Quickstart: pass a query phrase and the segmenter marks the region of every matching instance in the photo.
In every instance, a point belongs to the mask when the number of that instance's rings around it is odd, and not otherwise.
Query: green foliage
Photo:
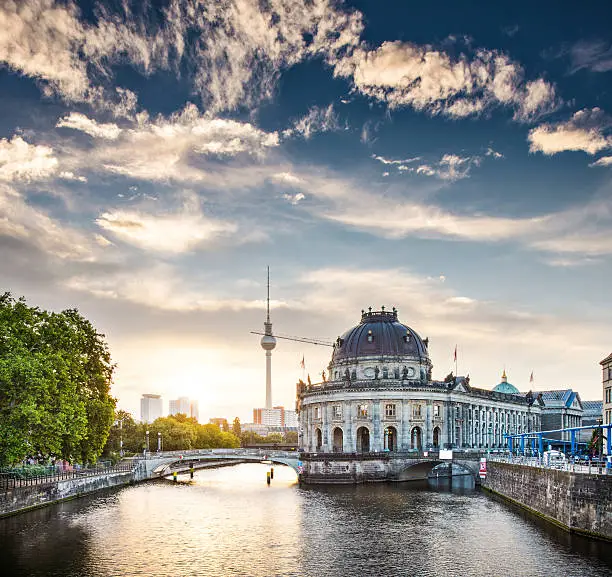
[[[221,431],[218,426],[211,424],[200,424],[194,419],[182,414],[178,414],[159,418],[150,424],[142,423],[136,424],[130,414],[123,411],[118,411],[115,418],[104,453],[110,456],[120,448],[120,441],[123,440],[124,451],[135,453],[142,452],[146,447],[146,432],[149,431],[149,449],[152,453],[157,450],[159,438],[164,451],[217,448],[236,448],[240,446],[240,439],[232,433]]]
[[[241,433],[241,425],[240,420],[237,416],[233,421],[232,428],[232,432],[235,436],[240,437]]]
[[[55,313],[28,306],[24,299],[14,300],[8,292],[0,296],[0,464],[14,464],[29,456],[46,458],[57,457],[71,461],[91,462],[96,460],[105,444],[113,417],[115,401],[109,393],[114,369],[106,343],[90,322],[73,309]]]
[[[240,436],[240,439],[242,446],[252,445],[279,444],[297,444],[298,437],[297,432],[289,431],[284,434],[277,432],[270,433],[265,437],[251,431],[243,431]]]

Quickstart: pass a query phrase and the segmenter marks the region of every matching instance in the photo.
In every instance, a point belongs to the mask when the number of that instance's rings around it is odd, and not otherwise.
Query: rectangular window
[[[334,405],[333,408],[333,417],[336,419],[341,419],[342,417],[342,405]]]
[[[414,405],[413,408],[413,416],[416,417],[421,417],[421,405]]]
[[[363,418],[367,418],[368,416],[368,405],[366,404],[362,404],[358,405],[358,417]]]
[[[320,408],[318,407],[314,407],[314,419],[319,419],[320,417]]]
[[[439,417],[440,415],[440,406],[436,404],[433,408],[433,416],[435,417]]]
[[[394,404],[386,404],[385,407],[385,416],[389,418],[395,418],[396,416],[396,405]]]

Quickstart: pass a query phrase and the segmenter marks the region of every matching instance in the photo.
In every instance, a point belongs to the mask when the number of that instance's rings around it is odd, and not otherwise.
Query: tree
[[[54,314],[28,305],[24,299],[14,300],[8,292],[0,297],[0,464],[13,464],[29,456],[46,458],[59,457],[68,460],[94,461],[100,454],[105,444],[113,418],[115,399],[109,394],[114,369],[106,343],[90,322],[73,309]]]
[[[233,422],[232,428],[232,432],[236,437],[240,437],[241,433],[241,427],[240,418],[236,417]]]

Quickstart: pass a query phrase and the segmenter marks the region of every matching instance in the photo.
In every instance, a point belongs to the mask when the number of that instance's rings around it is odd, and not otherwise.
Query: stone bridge
[[[217,465],[224,466],[249,462],[269,462],[288,466],[295,470],[300,481],[309,484],[331,484],[344,483],[348,484],[381,481],[406,481],[423,480],[435,476],[444,477],[466,475],[472,476],[477,484],[480,480],[478,476],[480,452],[453,451],[451,459],[440,458],[438,451],[425,453],[414,451],[403,453],[398,452],[370,453],[301,453],[289,451],[277,451],[261,449],[219,449],[215,450],[195,450],[153,453],[144,458],[139,459],[140,464],[135,475],[137,480],[168,476],[174,472],[185,473],[192,468],[199,469]]]
[[[283,451],[271,451],[256,449],[218,449],[216,450],[194,450],[150,453],[144,458],[138,458],[139,463],[135,475],[137,481],[170,475],[175,471],[182,472],[188,472],[191,468],[198,469],[217,465],[226,465],[239,464],[247,462],[269,462],[286,465],[294,469],[298,473],[299,456],[297,452]]]
[[[404,453],[397,452],[375,453],[302,453],[303,472],[299,479],[308,484],[349,483],[356,483],[386,481],[406,481],[425,480],[429,477],[471,476],[477,484],[480,480],[478,475],[481,452],[472,452],[454,451],[450,459],[440,457],[439,452],[420,453],[415,451]]]

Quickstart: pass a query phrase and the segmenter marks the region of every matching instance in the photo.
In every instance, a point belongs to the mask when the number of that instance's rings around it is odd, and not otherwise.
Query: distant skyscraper
[[[297,419],[295,411],[287,410],[282,406],[278,406],[269,409],[265,408],[257,408],[253,409],[253,420],[254,424],[266,425],[276,427],[297,427]]]
[[[194,400],[192,400],[190,404],[190,416],[196,420],[197,421],[199,421],[199,406],[198,401]]]
[[[169,415],[183,414],[189,417],[194,417],[197,421],[199,418],[198,401],[191,400],[187,397],[179,397],[179,399],[174,400],[170,400],[169,405]]]
[[[271,359],[272,351],[276,345],[276,340],[272,332],[272,324],[270,320],[270,293],[269,270],[268,266],[267,298],[267,316],[265,324],[264,322],[265,333],[261,340],[261,346],[266,352],[266,392],[265,409],[272,409],[271,367]]]
[[[163,403],[161,395],[151,394],[143,394],[141,400],[141,421],[144,423],[151,423],[163,415]]]

